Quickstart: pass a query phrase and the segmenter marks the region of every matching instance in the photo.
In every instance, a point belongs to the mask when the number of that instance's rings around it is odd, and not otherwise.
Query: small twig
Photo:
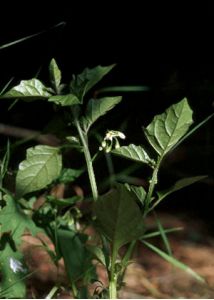
[[[5,136],[10,136],[18,138],[22,138],[32,140],[30,139],[38,141],[40,144],[44,144],[52,146],[58,146],[60,142],[58,138],[55,136],[51,134],[41,134],[41,132],[33,130],[17,127],[0,123],[0,134],[7,135]]]

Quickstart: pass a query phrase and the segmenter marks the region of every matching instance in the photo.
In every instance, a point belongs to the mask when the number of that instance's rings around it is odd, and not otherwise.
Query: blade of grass
[[[19,99],[15,99],[8,108],[8,112],[9,111],[16,105],[17,102],[18,104]]]
[[[156,237],[161,235],[160,232],[161,231],[158,231],[150,233],[144,235],[143,238],[144,239],[146,239]],[[167,229],[163,229],[165,233],[170,233],[182,230],[184,229],[181,227],[174,227],[176,228]]]
[[[6,287],[4,290],[0,290],[0,297],[4,297],[4,299],[6,295],[8,290],[19,282],[26,279],[35,273],[38,272],[39,269],[37,269],[27,274],[21,278],[19,279],[15,282]]]
[[[3,180],[8,169],[9,162],[10,158],[10,142],[8,139],[6,147],[6,151],[1,161],[0,166],[0,182],[1,184]]]
[[[10,144],[9,139],[7,142],[6,151],[1,162],[0,163],[0,189],[3,185],[3,181],[6,173],[7,173],[10,157]],[[0,191],[0,200],[2,200],[2,191]]]
[[[13,46],[17,44],[25,41],[38,36],[43,34],[56,28],[63,27],[67,24],[63,21],[59,23],[58,23],[51,27],[45,30],[40,31],[34,34],[29,35],[27,36],[14,41],[0,46],[0,50]]]
[[[203,278],[194,271],[189,267],[183,263],[179,261],[173,257],[170,256],[166,253],[161,250],[155,246],[148,242],[140,240],[145,245],[150,249],[160,256],[165,260],[170,263],[174,266],[186,272],[192,276],[197,280],[203,283],[205,283],[205,279]]]
[[[140,86],[111,86],[103,88],[97,91],[96,90],[96,95],[97,95],[101,93],[112,92],[141,92],[148,91],[151,89],[147,86],[142,86],[138,85]]]
[[[172,254],[172,252],[169,241],[168,240],[167,236],[163,227],[155,212],[154,213],[156,220],[158,228],[164,244],[165,248],[167,252],[170,256],[174,256]]]
[[[46,297],[44,298],[47,299],[52,299],[55,294],[59,288],[58,286],[54,286],[50,291]]]
[[[4,86],[1,90],[0,93],[0,95],[2,95],[11,83],[13,81],[14,77],[12,77]]]
[[[214,115],[214,113],[213,113],[210,115],[201,122],[195,126],[182,138],[176,143],[174,147],[171,148],[170,152],[174,150],[176,148],[185,140],[191,135],[198,129],[210,120]]]

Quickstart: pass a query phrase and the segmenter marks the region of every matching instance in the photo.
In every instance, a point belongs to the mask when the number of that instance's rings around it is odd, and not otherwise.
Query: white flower
[[[107,132],[105,137],[104,140],[108,140],[112,141],[114,139],[112,138],[116,138],[118,137],[122,139],[125,139],[125,135],[121,132],[119,131],[111,130]]]
[[[104,140],[108,140],[112,141],[113,137],[112,132],[111,131],[107,132],[107,133],[104,139]]]
[[[113,145],[116,149],[120,147],[120,145],[118,139],[118,138],[123,139],[125,139],[125,135],[121,132],[120,131],[110,130],[109,132],[108,130],[105,136],[103,141],[102,142],[100,147],[99,148],[100,151],[104,150],[107,153],[111,151],[113,147]]]
[[[20,272],[24,272],[28,271],[23,267],[23,264],[19,261],[11,257],[10,256],[9,262],[11,270],[15,273]]]
[[[118,132],[118,137],[122,139],[125,139],[126,137],[123,133],[118,131],[117,134]]]

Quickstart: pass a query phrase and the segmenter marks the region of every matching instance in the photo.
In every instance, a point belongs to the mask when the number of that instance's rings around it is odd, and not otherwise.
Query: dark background
[[[72,74],[80,72],[85,67],[92,67],[99,64],[104,65],[117,63],[116,69],[103,80],[102,85],[145,85],[151,88],[149,92],[124,95],[124,101],[116,115],[120,115],[121,122],[127,118],[133,117],[132,127],[128,128],[128,133],[136,132],[133,140],[140,143],[141,127],[146,125],[154,115],[163,111],[171,104],[181,100],[184,96],[188,97],[190,104],[194,111],[194,120],[198,123],[213,112],[214,92],[214,49],[213,45],[214,27],[214,14],[211,7],[199,4],[188,8],[184,5],[157,4],[152,2],[148,4],[137,2],[110,4],[104,1],[99,4],[94,4],[89,7],[86,1],[71,1],[47,3],[37,1],[33,3],[8,3],[8,7],[1,12],[0,25],[0,45],[4,44],[34,33],[45,30],[43,34],[23,43],[4,49],[0,50],[0,67],[1,72],[0,83],[2,88],[12,76],[15,83],[22,79],[32,78],[39,70],[41,79],[48,80],[47,68],[51,58],[55,57],[63,73],[63,78],[65,82],[70,79]],[[179,193],[174,199],[166,200],[163,209],[182,212],[196,214],[212,222],[213,178],[213,120],[211,120],[167,159],[162,169],[160,183],[163,187],[181,177],[202,174],[209,175],[208,179],[199,184],[190,187]],[[17,126],[42,130],[51,112],[50,108],[41,104],[32,104],[29,111],[29,104],[21,103],[16,106],[16,111],[7,112],[8,104],[3,101],[0,105],[0,122]],[[64,21],[65,26],[51,27]]]

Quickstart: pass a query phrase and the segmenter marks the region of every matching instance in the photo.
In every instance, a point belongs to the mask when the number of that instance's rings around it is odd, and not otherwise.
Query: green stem
[[[106,157],[107,165],[109,173],[109,179],[111,188],[112,187],[116,180],[115,175],[114,168],[112,160],[111,155],[110,153],[106,153],[105,155]]]
[[[78,295],[78,291],[74,282],[72,282],[71,285],[71,287],[74,299],[75,297],[76,299]]]
[[[88,145],[87,136],[83,131],[78,120],[75,120],[75,124],[77,128],[80,139],[83,146],[83,149],[87,167],[89,179],[91,187],[93,197],[94,201],[97,201],[98,197],[98,191],[95,177],[92,160]]]
[[[110,272],[109,289],[109,298],[112,299],[117,299],[117,274],[115,272],[115,266],[117,255],[117,247],[113,246],[111,258],[111,265]]]
[[[146,216],[149,210],[149,206],[151,202],[151,201],[155,186],[157,183],[157,177],[160,165],[162,159],[161,156],[158,160],[156,165],[153,171],[152,177],[150,183],[148,192],[145,200],[145,204],[144,217]]]

